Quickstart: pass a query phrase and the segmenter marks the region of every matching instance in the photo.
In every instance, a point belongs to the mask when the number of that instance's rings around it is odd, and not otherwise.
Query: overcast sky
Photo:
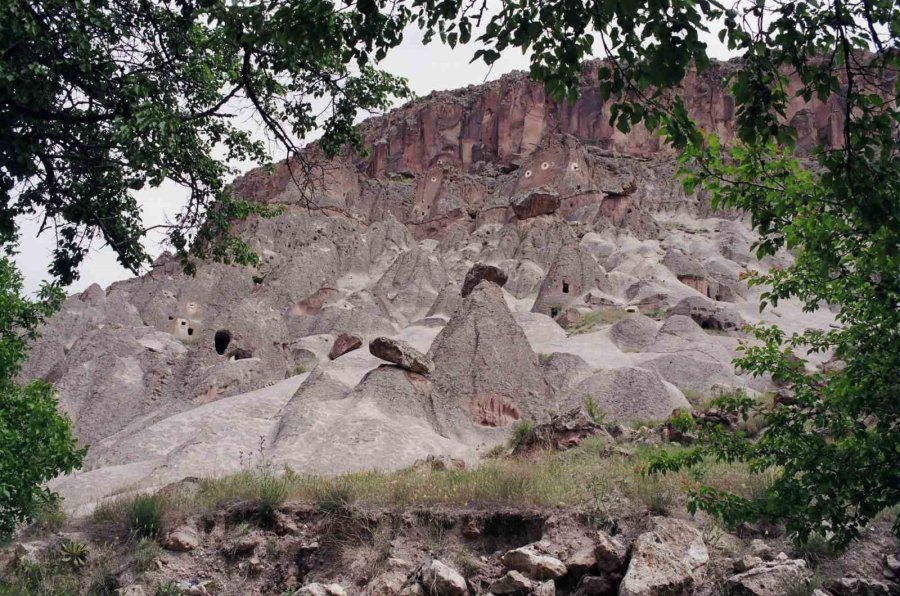
[[[475,48],[471,46],[458,47],[454,50],[437,42],[424,45],[417,30],[410,30],[401,46],[393,51],[381,65],[385,70],[408,79],[411,88],[418,95],[422,96],[436,90],[448,90],[496,79],[513,70],[528,69],[528,59],[517,51],[506,52],[490,69],[481,61],[469,64]],[[52,230],[36,237],[38,225],[37,221],[21,220],[20,225],[20,252],[15,259],[25,278],[27,292],[33,292],[44,279],[48,279],[47,269],[54,240]],[[94,247],[80,270],[81,278],[68,288],[69,293],[80,291],[96,282],[105,287],[115,281],[131,277],[130,273],[117,263],[111,249],[98,246]],[[141,191],[137,194],[146,225],[162,223],[175,215],[186,199],[187,193],[175,184],[166,184],[158,188]],[[720,58],[728,58],[727,53],[714,36],[708,36],[707,42],[713,55]],[[154,256],[164,249],[157,237],[151,239],[148,248]]]

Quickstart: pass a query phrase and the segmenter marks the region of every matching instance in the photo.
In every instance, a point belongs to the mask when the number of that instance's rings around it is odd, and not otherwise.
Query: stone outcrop
[[[608,416],[611,421],[624,422],[655,421],[664,420],[677,408],[690,409],[690,404],[679,390],[665,382],[656,372],[633,366],[599,371],[580,383],[573,389],[569,402],[573,407],[583,404],[588,398],[593,399],[601,411]]]
[[[435,339],[429,354],[435,363],[435,370],[431,377],[434,388],[432,394],[440,431],[452,435],[470,436],[475,431],[508,427],[521,418],[541,419],[545,416],[551,390],[543,376],[538,359],[521,328],[514,319],[498,286],[489,282],[481,282],[464,301],[458,311]]]
[[[744,572],[731,577],[725,582],[724,593],[729,596],[774,596],[788,593],[792,590],[801,587],[808,574],[805,561],[799,559],[795,560],[777,560],[763,563]]]
[[[688,596],[693,593],[699,577],[709,559],[709,554],[699,531],[684,521],[668,518],[654,517],[652,521],[652,530],[639,536],[633,545],[631,559],[619,591],[619,596]]]

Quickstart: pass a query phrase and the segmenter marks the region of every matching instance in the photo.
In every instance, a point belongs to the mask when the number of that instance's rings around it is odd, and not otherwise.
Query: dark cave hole
[[[551,316],[552,318],[556,318],[559,314],[559,307],[552,307],[551,310]]]
[[[222,329],[215,332],[214,339],[214,344],[216,352],[220,355],[224,354],[232,338],[230,331]]]
[[[564,281],[562,285],[562,292],[565,293],[569,293],[569,283]]]
[[[192,336],[194,333],[194,329],[192,328],[188,328],[187,332],[188,334],[188,336]]]

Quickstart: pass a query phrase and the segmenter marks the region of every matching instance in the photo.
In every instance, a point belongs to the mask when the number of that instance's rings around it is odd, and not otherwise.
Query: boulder
[[[724,331],[732,331],[739,330],[745,323],[738,312],[729,307],[719,306],[709,299],[699,296],[694,296],[683,299],[667,311],[667,316],[678,315],[689,316],[704,329]]]
[[[747,571],[733,576],[726,580],[723,590],[724,596],[781,596],[802,585],[807,579],[808,574],[805,561],[798,559],[796,560],[778,560],[766,562]]]
[[[489,589],[490,593],[499,595],[514,594],[529,594],[534,590],[536,583],[518,571],[510,570],[502,577],[491,584]]]
[[[566,450],[578,446],[585,437],[601,435],[606,434],[601,425],[593,421],[583,408],[579,407],[559,415],[553,416],[549,422],[536,425],[527,436],[517,443],[513,453],[523,453],[533,449],[543,449]]]
[[[437,559],[432,559],[422,570],[422,582],[427,592],[433,596],[463,596],[468,594],[468,588],[465,580],[462,575],[452,568]]]
[[[609,335],[614,344],[623,352],[646,352],[656,338],[657,332],[657,323],[652,319],[646,316],[638,314],[633,314],[622,319],[613,324],[609,330]]]
[[[628,569],[620,587],[619,596],[687,596],[692,595],[699,576],[709,559],[708,552],[700,532],[685,521],[655,516],[651,521],[653,530],[642,534],[637,538],[632,547],[632,554]]]
[[[554,352],[548,356],[543,354],[539,360],[545,377],[547,381],[556,393],[567,391],[593,374],[590,365],[578,355],[562,352]]]
[[[378,337],[370,342],[369,349],[372,355],[397,365],[409,371],[425,375],[433,373],[435,365],[431,358],[415,349],[404,341],[383,337]]]
[[[191,526],[182,526],[173,530],[166,535],[160,543],[165,549],[177,552],[188,552],[197,548],[200,543],[200,537],[197,531]]]
[[[480,282],[484,280],[494,283],[501,287],[505,285],[508,279],[507,273],[495,266],[478,263],[468,271],[462,284],[461,295],[464,298],[469,295]]]
[[[598,531],[596,539],[594,552],[597,568],[601,571],[608,573],[617,573],[624,569],[627,562],[627,548],[615,537],[609,535],[602,531]]]
[[[578,384],[573,390],[566,405],[568,407],[581,405],[589,398],[593,399],[601,411],[605,413],[613,422],[661,421],[667,419],[675,409],[682,408],[690,411],[690,404],[681,392],[667,383],[654,371],[633,367],[625,367],[599,371]]]
[[[835,596],[890,596],[895,593],[888,584],[880,581],[855,577],[844,577],[826,582],[825,587],[829,592]]]
[[[506,552],[502,558],[503,564],[510,569],[519,571],[537,579],[556,579],[566,574],[566,566],[559,559],[540,552],[535,545],[529,545]]]
[[[333,345],[328,355],[329,359],[333,360],[349,352],[360,348],[362,344],[362,340],[359,336],[346,333],[341,333],[335,340]]]
[[[697,395],[710,396],[714,395],[716,391],[728,387],[737,387],[743,384],[732,372],[729,365],[704,356],[698,351],[697,356],[681,353],[675,353],[667,354],[642,362],[641,367],[657,371],[662,378],[684,392],[691,392]]]
[[[548,189],[537,189],[513,198],[511,205],[517,219],[522,220],[533,218],[542,215],[549,215],[554,213],[560,207],[560,196],[555,191]]]

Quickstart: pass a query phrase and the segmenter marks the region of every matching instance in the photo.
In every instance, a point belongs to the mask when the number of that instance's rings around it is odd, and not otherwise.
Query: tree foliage
[[[14,381],[25,358],[27,343],[34,339],[36,329],[46,316],[57,309],[62,296],[57,288],[45,285],[36,301],[23,298],[21,277],[7,258],[0,257],[0,540],[9,536],[18,524],[29,520],[46,500],[53,497],[43,484],[61,473],[69,472],[80,466],[85,451],[76,447],[68,418],[58,413],[53,389],[47,382],[35,381],[22,386]]]
[[[53,228],[58,244],[50,271],[65,284],[77,278],[77,268],[94,238],[110,244],[122,265],[135,271],[149,259],[143,243],[146,232],[134,192],[170,179],[191,191],[186,208],[167,226],[173,246],[186,258],[194,233],[193,256],[251,264],[256,257],[229,232],[233,219],[264,211],[260,205],[237,200],[228,193],[226,182],[235,172],[231,162],[270,163],[266,145],[239,126],[238,117],[256,117],[287,152],[297,182],[304,187],[314,178],[313,166],[299,150],[298,141],[321,126],[323,135],[320,145],[329,156],[345,145],[361,148],[352,124],[359,110],[385,109],[393,95],[407,96],[405,81],[375,69],[371,63],[399,41],[406,15],[381,14],[375,2],[366,11],[321,0],[281,2],[233,2],[229,0],[0,0],[0,178],[0,245],[9,244],[16,237],[16,217],[24,214],[43,216],[42,228]]]

